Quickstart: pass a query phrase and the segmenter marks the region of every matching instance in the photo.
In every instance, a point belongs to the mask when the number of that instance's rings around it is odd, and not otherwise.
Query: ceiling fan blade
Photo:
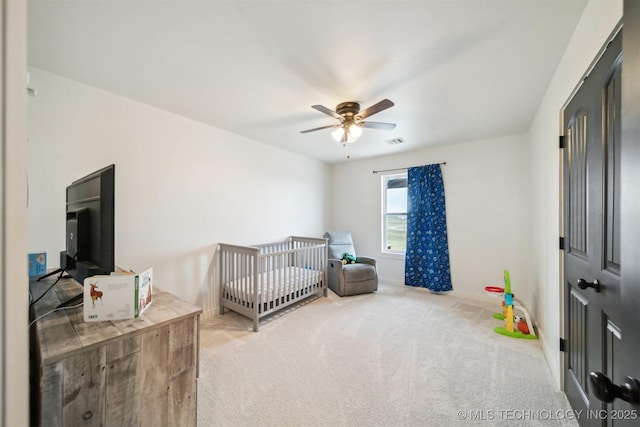
[[[396,124],[392,123],[374,122],[360,122],[359,125],[365,128],[377,129],[382,130],[391,130],[395,128]]]
[[[393,102],[388,99],[383,99],[383,100],[373,105],[362,111],[355,116],[356,120],[361,120],[367,117],[389,108],[395,105]]]
[[[331,128],[335,128],[341,126],[340,124],[337,124],[333,125],[324,126],[316,128],[301,131],[300,133],[307,133],[320,130]]]
[[[341,121],[343,120],[343,118],[335,112],[332,110],[322,105],[313,105],[310,107],[316,109],[316,110],[328,115]]]

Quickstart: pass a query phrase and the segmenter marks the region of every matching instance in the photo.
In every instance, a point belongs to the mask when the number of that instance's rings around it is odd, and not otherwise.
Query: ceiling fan
[[[367,117],[394,106],[393,102],[387,99],[382,100],[360,112],[360,104],[356,102],[344,102],[337,105],[335,111],[321,105],[312,105],[312,108],[339,120],[340,124],[329,125],[301,131],[302,134],[324,129],[333,128],[337,128],[331,133],[335,140],[342,143],[351,143],[356,141],[362,134],[362,128],[368,128],[384,130],[391,130],[395,128],[396,124],[390,123],[363,121]]]

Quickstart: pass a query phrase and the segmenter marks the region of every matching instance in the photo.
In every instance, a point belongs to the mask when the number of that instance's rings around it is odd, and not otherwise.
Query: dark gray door
[[[565,335],[567,346],[565,365],[565,390],[573,408],[584,414],[607,409],[595,396],[589,386],[591,372],[602,372],[612,375],[617,368],[616,356],[622,334],[622,327],[619,308],[621,255],[620,234],[620,154],[621,68],[622,34],[618,33],[564,110],[564,177],[565,271]],[[592,417],[582,417],[582,425],[602,425],[602,421]]]
[[[614,426],[619,425],[640,425],[640,413],[633,390],[639,384],[631,378],[638,378],[640,361],[639,329],[640,239],[639,192],[638,123],[640,119],[637,73],[631,78],[629,60],[640,62],[638,39],[640,32],[627,22],[627,3],[632,3],[631,8],[637,10],[640,3],[625,2],[625,67],[622,67],[623,34],[619,33],[610,43],[604,53],[564,111],[564,190],[563,194],[565,234],[564,270],[565,282],[565,392],[582,425]],[[628,49],[631,39],[636,46]]]

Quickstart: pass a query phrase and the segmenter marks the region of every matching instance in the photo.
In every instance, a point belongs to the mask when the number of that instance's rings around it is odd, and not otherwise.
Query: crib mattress
[[[300,267],[290,266],[262,273],[257,276],[258,280],[258,302],[263,303],[273,301],[284,296],[290,295],[308,287],[319,283],[322,279],[323,275],[323,271]],[[250,280],[242,279],[225,283],[223,295],[227,295],[227,299],[240,299],[248,302],[252,301],[253,286],[249,286]]]

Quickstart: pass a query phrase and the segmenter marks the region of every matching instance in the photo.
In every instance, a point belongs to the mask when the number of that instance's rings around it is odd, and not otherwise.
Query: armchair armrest
[[[328,258],[328,270],[331,271],[332,269],[341,272],[342,270],[343,265],[342,260],[338,259],[330,258]]]
[[[328,258],[327,271],[327,276],[329,288],[340,295],[344,293],[343,265],[342,260],[333,258]]]
[[[375,267],[376,265],[376,259],[370,257],[360,256],[356,258],[356,263],[362,263],[371,265]]]

